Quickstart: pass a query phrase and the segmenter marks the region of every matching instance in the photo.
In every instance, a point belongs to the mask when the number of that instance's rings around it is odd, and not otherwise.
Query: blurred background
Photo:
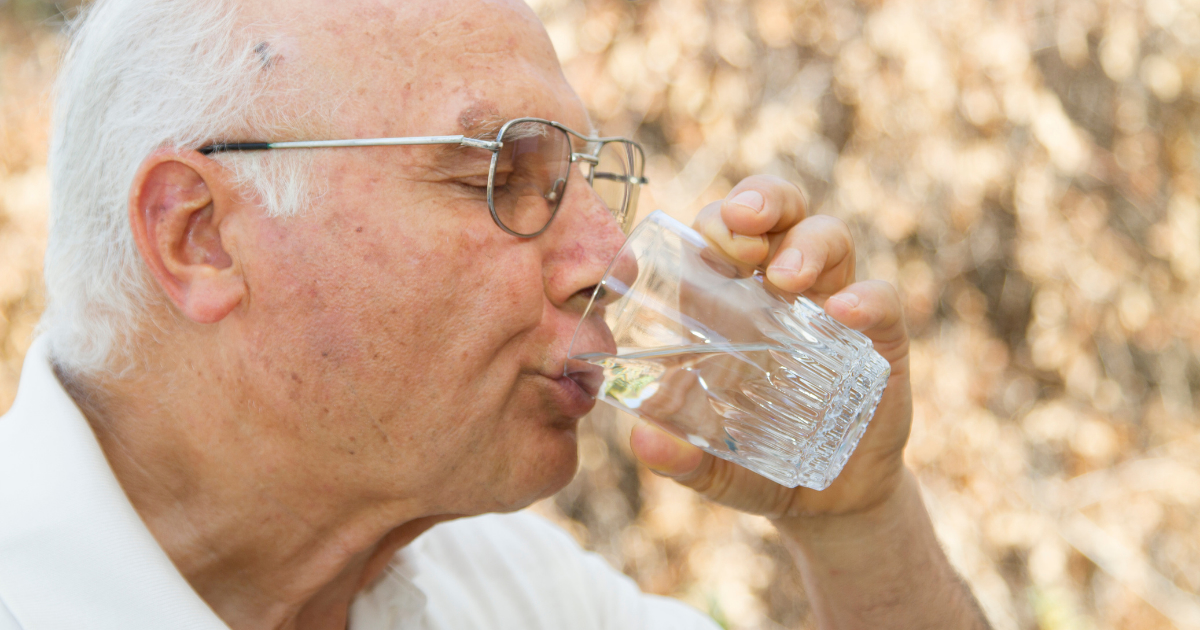
[[[1200,628],[1200,427],[1195,410],[1200,361],[1200,0],[642,0],[531,0],[544,20],[569,77],[605,133],[635,135],[650,151],[641,213],[661,208],[685,220],[750,172],[773,173],[801,183],[814,211],[844,218],[858,237],[860,278],[885,278],[902,289],[913,340],[915,424],[908,452],[948,555],[974,589],[996,629]],[[815,627],[792,563],[766,521],[713,506],[632,464],[626,440],[631,419],[602,409],[583,424],[580,475],[564,492],[535,506],[652,592],[683,598],[731,628]],[[8,408],[41,306],[40,267],[46,232],[48,92],[61,47],[61,14],[74,4],[0,0],[0,412]]]

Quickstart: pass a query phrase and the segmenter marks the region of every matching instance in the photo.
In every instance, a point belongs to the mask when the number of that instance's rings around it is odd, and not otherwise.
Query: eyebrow
[[[508,119],[491,114],[476,118],[471,124],[462,126],[461,130],[453,135],[460,135],[467,138],[491,141],[495,139],[500,129]],[[442,144],[440,145],[431,145],[437,160],[442,161],[461,157],[464,146],[456,144]],[[468,107],[458,114],[458,118],[461,122],[472,108]]]
[[[509,121],[524,116],[502,116],[495,112],[494,107],[489,104],[472,103],[461,110],[457,117],[463,129],[462,134],[467,137],[483,140],[495,140],[501,128]],[[595,138],[600,136],[598,128],[593,121],[589,112],[584,111],[584,117],[588,136]],[[517,137],[524,137],[518,133]]]
[[[494,141],[505,124],[514,119],[493,114],[489,114],[479,118],[464,129],[461,134],[464,137],[482,140]],[[525,127],[519,124],[508,129],[509,138],[514,140],[533,136],[542,131],[541,126],[535,127],[531,124]],[[447,145],[437,146],[438,159],[448,159],[461,155],[462,145]],[[589,127],[593,128],[589,117]],[[596,135],[593,129],[592,136]]]
[[[510,118],[500,116],[492,114],[476,120],[472,123],[464,128],[461,134],[467,137],[483,140],[495,140],[500,130],[503,126]]]
[[[462,135],[471,138],[492,141],[496,140],[501,128],[509,121],[514,119],[494,117],[471,126]],[[530,123],[524,124],[518,123],[507,131],[507,137],[514,140],[533,136],[542,130],[543,126]]]

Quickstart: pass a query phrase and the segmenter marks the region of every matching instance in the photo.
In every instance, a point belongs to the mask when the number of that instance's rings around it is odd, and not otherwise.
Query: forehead
[[[495,128],[505,120],[526,115],[552,119],[581,130],[588,130],[587,114],[565,80],[550,42],[538,18],[521,2],[508,0],[354,0],[332,3],[321,0],[283,0],[271,8],[287,11],[281,42],[272,42],[283,62],[275,65],[299,80],[288,98],[324,99],[335,110],[334,123],[339,131],[356,137],[474,133]],[[267,3],[250,3],[249,13],[260,12]]]

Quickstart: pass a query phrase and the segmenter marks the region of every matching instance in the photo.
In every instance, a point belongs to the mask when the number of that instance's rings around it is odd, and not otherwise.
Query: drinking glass
[[[835,321],[809,299],[785,293],[770,284],[759,270],[728,258],[695,231],[657,210],[633,231],[596,288],[568,349],[567,373],[600,400],[657,425],[716,456],[735,463],[783,485],[824,489],[836,478],[866,430],[888,380],[890,368],[866,336]]]

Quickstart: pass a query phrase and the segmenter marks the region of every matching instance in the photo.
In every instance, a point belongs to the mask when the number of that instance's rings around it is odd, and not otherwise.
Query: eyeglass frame
[[[559,198],[545,225],[536,232],[528,234],[518,233],[504,224],[498,216],[493,199],[494,181],[498,159],[504,143],[499,140],[487,140],[461,135],[390,137],[383,138],[272,142],[224,142],[209,144],[196,150],[203,155],[225,152],[256,151],[279,149],[338,148],[378,146],[400,146],[458,144],[463,147],[484,149],[492,152],[488,175],[487,196],[489,210],[495,223],[506,233],[522,238],[534,238],[548,229],[562,204]],[[610,207],[609,212],[618,220],[623,233],[629,233],[634,213],[629,206],[636,203],[638,187],[649,182],[644,176],[645,154],[641,144],[621,136],[601,137],[586,136],[555,121],[532,117],[525,117],[506,121],[495,136],[502,139],[511,125],[530,122],[546,124],[584,141],[589,145],[595,144],[595,150],[591,153],[571,151],[568,168],[568,182],[570,168],[577,162],[587,162],[593,167],[587,177],[588,185],[592,186],[600,154],[606,144],[620,142],[637,150],[636,160],[630,155],[630,169],[640,172],[625,176],[626,190],[619,217]],[[605,178],[614,181],[622,181],[618,176]]]

